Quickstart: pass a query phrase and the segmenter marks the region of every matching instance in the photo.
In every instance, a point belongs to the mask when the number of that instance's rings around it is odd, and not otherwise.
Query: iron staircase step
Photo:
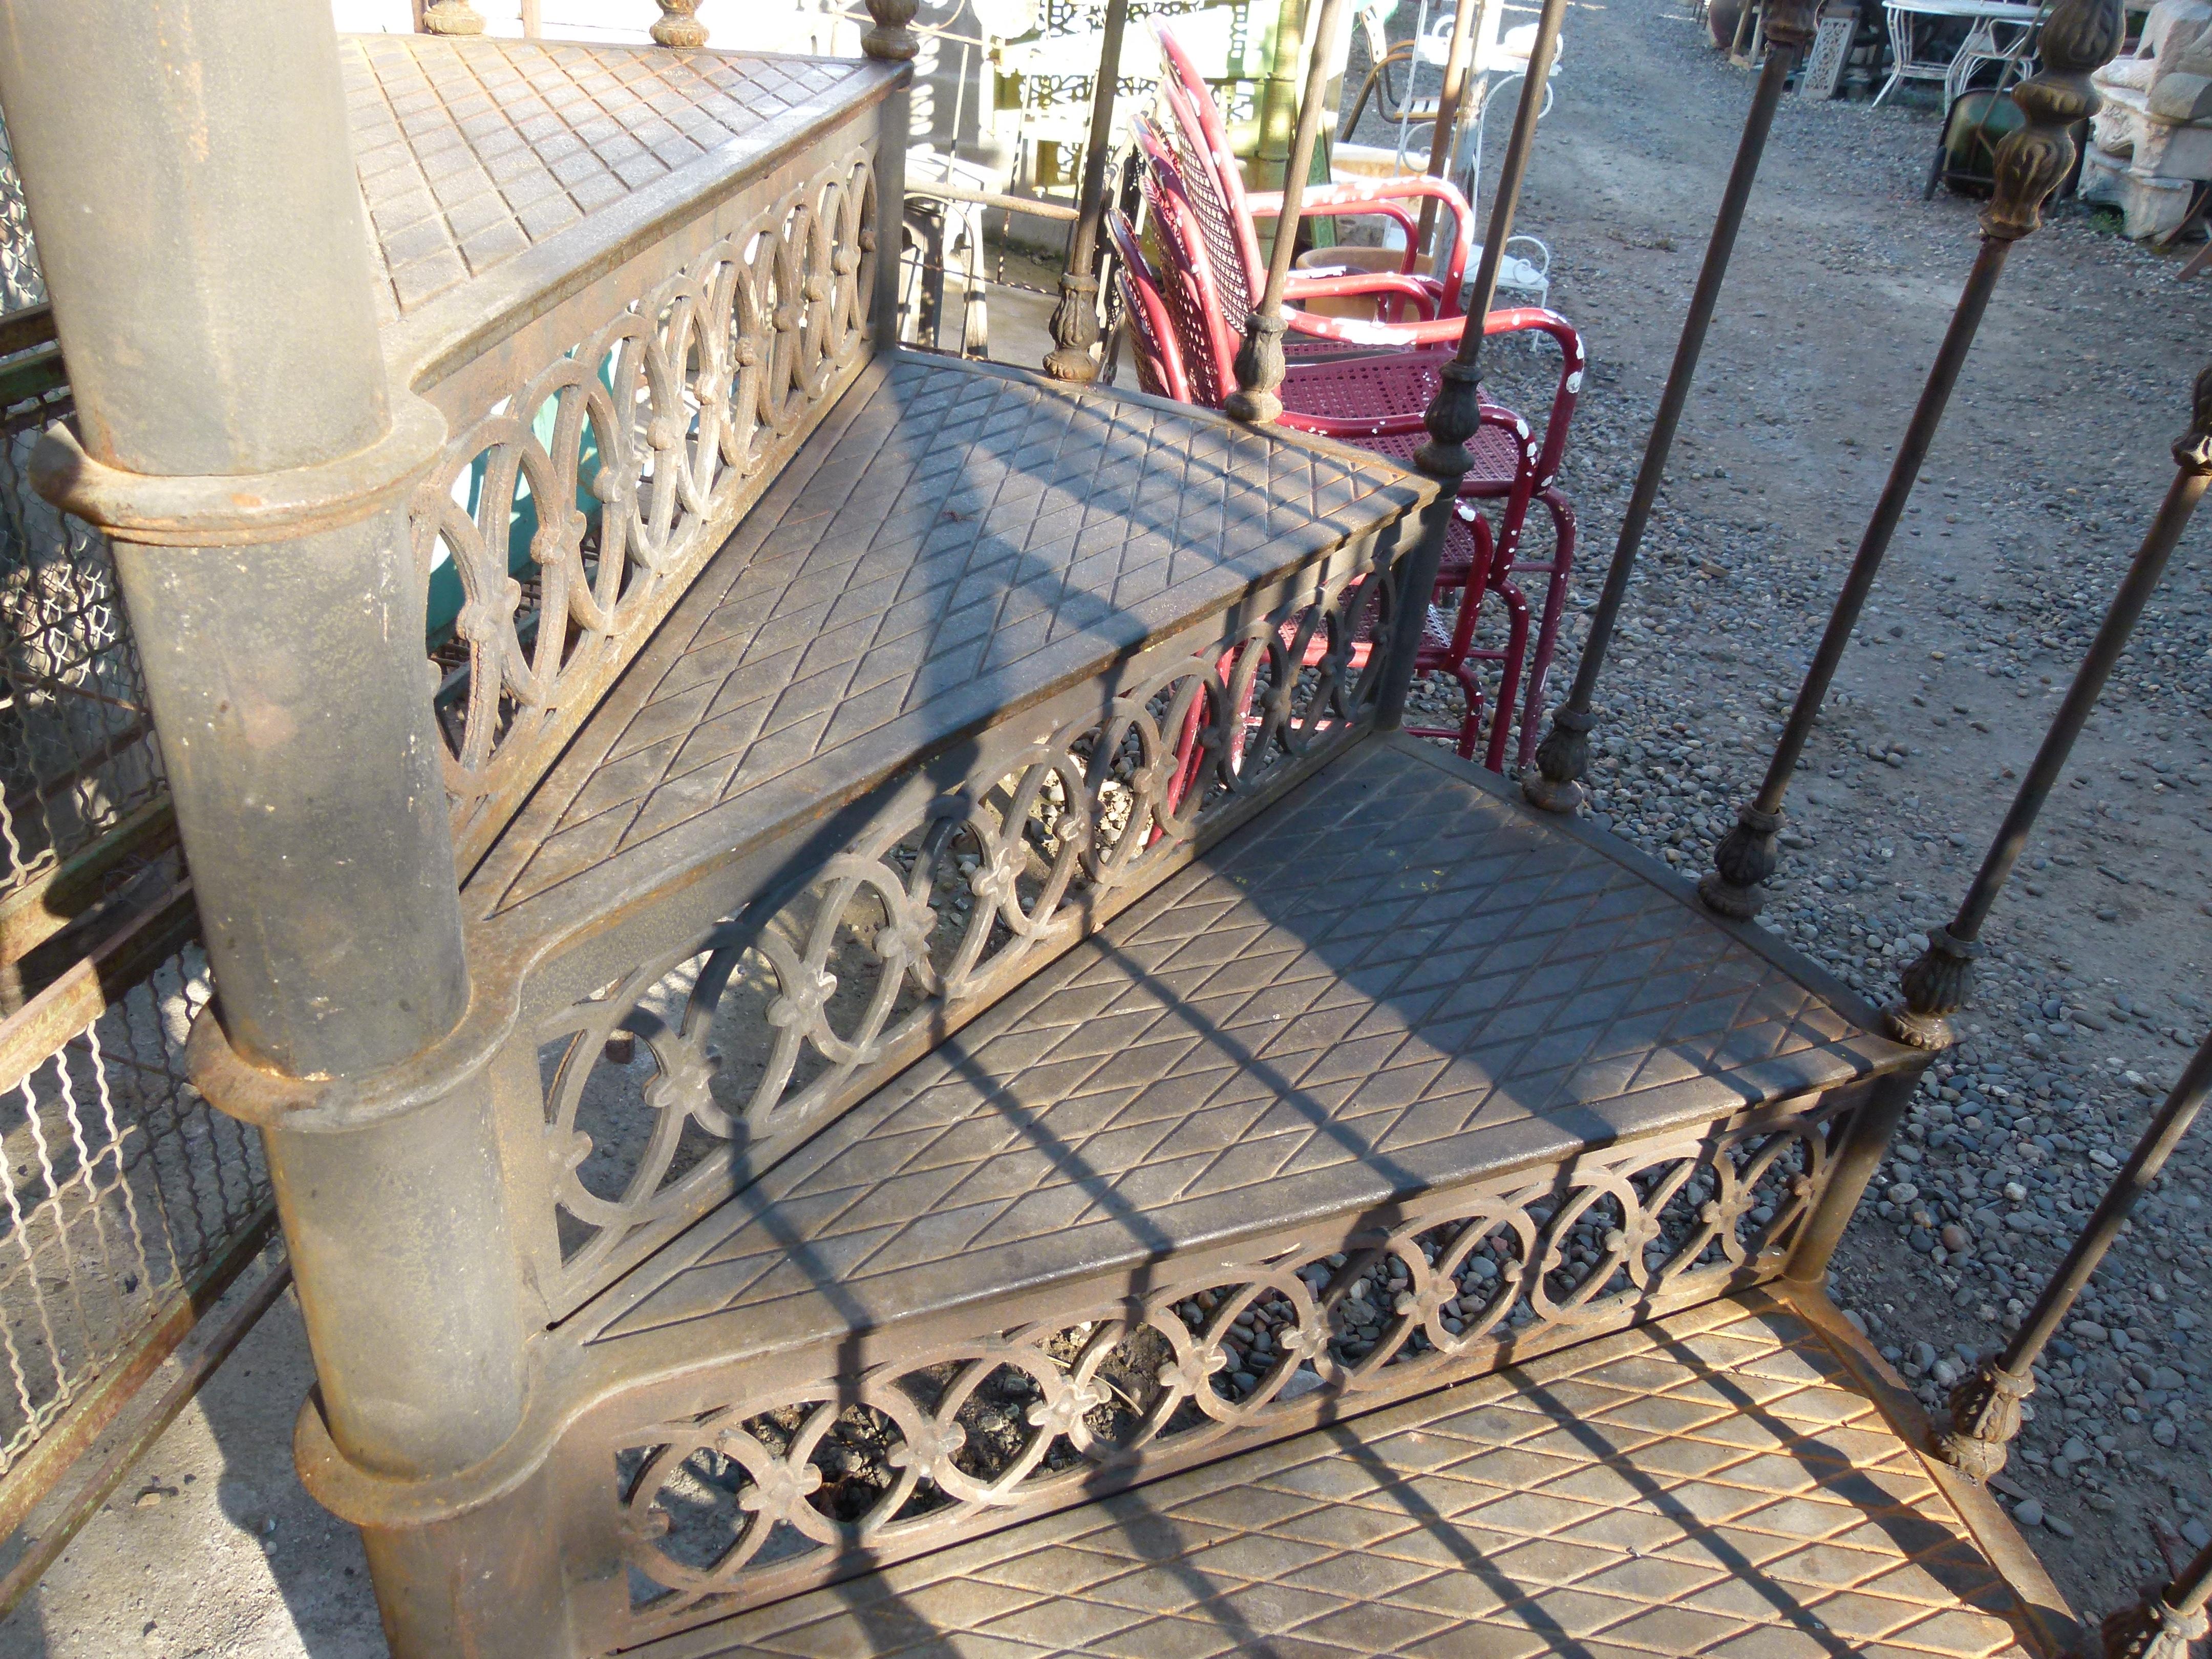
[[[1852,1124],[1886,1090],[1910,1091],[1925,1057],[1869,1032],[1873,1012],[1786,946],[1705,914],[1680,878],[1588,825],[1534,813],[1492,775],[1403,735],[1370,738],[1160,885],[597,1297],[562,1327],[565,1391],[599,1401],[565,1431],[566,1509],[584,1521],[569,1557],[592,1641],[618,1648],[884,1562],[1776,1279],[1823,1201]]]
[[[1885,1659],[2018,1659],[2058,1651],[2070,1619],[2028,1548],[1987,1493],[1913,1449],[1925,1429],[1912,1402],[1815,1291],[1794,1304],[1754,1291],[1589,1342],[1012,1529],[648,1645],[639,1659],[951,1654],[1029,1659],[1069,1654],[1171,1659],[1266,1654],[1275,1659],[1506,1659],[1860,1655]]]

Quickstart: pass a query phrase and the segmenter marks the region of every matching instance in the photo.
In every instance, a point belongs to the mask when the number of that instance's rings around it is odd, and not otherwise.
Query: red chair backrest
[[[1169,118],[1163,135],[1170,145],[1182,176],[1183,187],[1200,226],[1220,301],[1240,320],[1253,308],[1265,284],[1265,266],[1238,167],[1217,105],[1196,64],[1164,26],[1157,31],[1164,65],[1159,93]]]
[[[1218,409],[1233,387],[1236,343],[1202,229],[1202,222],[1189,197],[1183,173],[1158,131],[1140,116],[1132,125],[1143,158],[1142,181],[1150,223],[1165,264],[1161,289],[1187,377],[1191,400]]]
[[[1127,220],[1117,209],[1109,208],[1105,225],[1116,252],[1116,274],[1130,332],[1140,387],[1146,392],[1186,403],[1194,401],[1163,284]]]

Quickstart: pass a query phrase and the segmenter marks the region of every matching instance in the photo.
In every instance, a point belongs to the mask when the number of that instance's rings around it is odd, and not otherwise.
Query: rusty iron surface
[[[763,811],[820,811],[901,758],[1073,678],[1092,674],[1160,631],[1224,608],[1247,587],[1389,522],[1421,493],[1395,466],[1346,448],[1243,432],[1207,413],[1127,394],[1066,390],[992,365],[903,355],[873,364],[803,456],[786,471],[468,884],[473,908],[486,915],[520,908],[654,843],[664,862]]]
[[[985,1651],[1014,1659],[1070,1651],[1133,1656],[1279,1653],[1310,1659],[1387,1652],[1413,1659],[1534,1659],[1540,1655],[1918,1655],[1929,1659],[2048,1659],[2027,1607],[1980,1548],[1961,1510],[1835,1349],[1788,1305],[1756,1292],[1598,1340],[1135,1491],[639,1650],[656,1659]]]
[[[1705,921],[1673,878],[1657,878],[1587,830],[1544,819],[1415,739],[1372,741],[1149,896],[905,1073],[586,1310],[580,1325],[597,1341],[726,1313],[775,1345],[923,1312],[999,1257],[1024,1273],[1099,1267],[1230,1237],[1284,1215],[1373,1206],[1482,1173],[1563,1160],[1582,1147],[1716,1118],[1916,1063],[1910,1051],[1863,1030],[1843,999],[1808,986],[1802,965]]]

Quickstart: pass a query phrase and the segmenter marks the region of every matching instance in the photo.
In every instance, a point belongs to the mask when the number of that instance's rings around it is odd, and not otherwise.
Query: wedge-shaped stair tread
[[[1210,413],[1106,391],[1068,389],[981,364],[898,356],[871,366],[702,574],[469,883],[480,914],[512,908],[559,887],[565,906],[621,890],[620,857],[650,845],[652,878],[833,806],[919,757],[1073,681],[1096,675],[1153,635],[1224,609],[1249,588],[1389,522],[1419,500],[1422,488],[1382,459],[1237,426]]]
[[[1028,1659],[1068,1653],[1162,1659],[1264,1654],[1280,1659],[1534,1659],[1539,1655],[1811,1659],[1844,1653],[1884,1659],[1973,1659],[2026,1655],[2027,1616],[1928,1469],[1816,1330],[1787,1307],[1756,1292],[1630,1330],[835,1587],[799,1596],[647,1649],[654,1659],[950,1654]]]
[[[617,1337],[736,1311],[715,1352],[735,1357],[929,1313],[988,1292],[1138,1262],[1528,1166],[1556,1165],[1578,1151],[1803,1094],[1911,1062],[1911,1053],[1863,1031],[1784,951],[1716,925],[1681,885],[1595,830],[1534,813],[1493,777],[1402,735],[1368,742],[1156,890],[676,1239],[579,1315],[585,1339]]]

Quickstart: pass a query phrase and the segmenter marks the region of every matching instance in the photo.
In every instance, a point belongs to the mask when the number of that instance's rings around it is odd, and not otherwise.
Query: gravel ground
[[[1876,1000],[1957,902],[2172,474],[2167,446],[2187,421],[2190,378],[2206,361],[2209,283],[2177,284],[2179,255],[2159,255],[2112,235],[2106,216],[2069,204],[2014,253],[1793,789],[1785,854],[1764,922]],[[1693,875],[1754,788],[1974,253],[1974,203],[1919,198],[1937,126],[1933,108],[1784,102],[1603,684],[1593,810],[1620,834]],[[1835,1290],[1928,1403],[2014,1326],[2208,1024],[2203,981],[2212,757],[2205,741],[2211,526],[2202,519],[2185,540],[1985,935],[1990,949],[1960,1045],[1938,1062],[1836,1264]],[[1706,49],[1686,6],[1573,3],[1554,112],[1545,120],[1518,225],[1553,247],[1553,304],[1584,330],[1592,361],[1563,479],[1583,522],[1577,604],[1593,599],[1618,527],[1752,83]],[[2077,1609],[2101,1614],[2164,1567],[2158,1538],[2206,1541],[2212,1494],[2202,1446],[2212,1382],[2198,1337],[2212,1311],[2205,1244],[2206,1144],[2185,1145],[2049,1354],[2002,1492]],[[1509,349],[1492,354],[1492,388],[1534,414],[1549,396],[1550,362]],[[1575,615],[1551,677],[1550,701],[1565,692],[1584,618]]]

